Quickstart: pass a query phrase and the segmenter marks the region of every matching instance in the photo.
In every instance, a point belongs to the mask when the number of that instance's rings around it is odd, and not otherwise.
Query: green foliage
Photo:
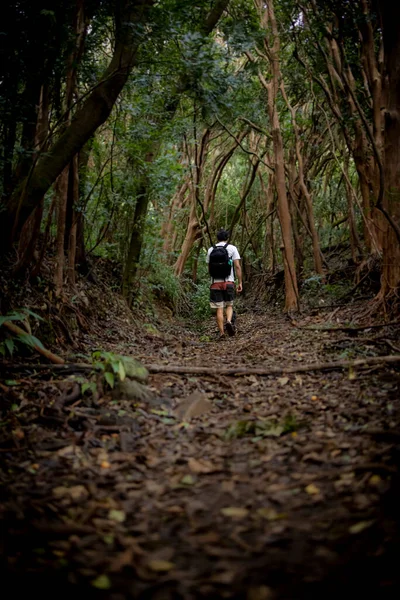
[[[327,304],[338,300],[349,292],[353,286],[352,281],[342,277],[337,282],[327,283],[323,283],[322,277],[318,275],[314,275],[304,280],[302,287],[302,293],[304,294],[304,298],[312,304],[320,305]]]
[[[224,432],[224,438],[228,440],[242,438],[248,436],[254,436],[253,441],[268,437],[278,437],[290,433],[296,432],[300,427],[304,427],[305,423],[302,423],[297,420],[296,416],[289,413],[282,421],[274,420],[242,420],[231,424]]]
[[[0,331],[0,354],[5,357],[8,354],[11,358],[15,351],[20,352],[22,348],[26,348],[33,349],[35,346],[43,349],[43,346],[39,339],[33,335],[28,333],[15,334],[5,329],[3,324],[6,322],[20,322],[26,325],[29,316],[35,319],[43,321],[41,317],[26,307],[18,310],[7,313],[7,315],[0,315],[0,328],[3,327]]]
[[[98,350],[92,352],[91,361],[95,370],[102,372],[107,385],[113,389],[118,381],[123,381],[128,377],[136,380],[142,383],[146,382],[148,377],[148,373],[147,369],[132,357],[128,356],[124,356],[110,352]],[[90,383],[85,389],[91,389]]]
[[[192,314],[194,319],[198,321],[202,321],[210,316],[210,308],[209,299],[210,293],[209,289],[210,285],[208,277],[207,280],[200,283],[194,285],[194,290],[191,296],[191,304],[193,307]]]
[[[110,352],[102,351],[96,351],[92,353],[92,362],[95,369],[103,371],[105,380],[109,387],[113,388],[117,379],[123,382],[126,377],[126,372],[123,358],[119,355]]]

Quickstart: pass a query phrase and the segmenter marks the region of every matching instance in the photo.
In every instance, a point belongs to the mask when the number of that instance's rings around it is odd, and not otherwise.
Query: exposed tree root
[[[371,324],[360,326],[331,326],[303,326],[298,329],[305,329],[313,331],[339,331],[356,332],[365,330],[370,329],[374,329],[381,328],[389,326],[400,326],[400,320],[396,320],[385,323],[377,324]]]
[[[56,355],[42,346],[35,343],[33,343],[33,348],[40,354],[49,360],[53,363],[61,365],[65,363],[64,359]],[[5,321],[3,324],[8,330],[17,335],[27,335],[27,331],[26,331],[20,327],[9,321]]]
[[[238,367],[234,368],[218,368],[214,369],[207,366],[202,367],[171,365],[147,365],[146,367],[150,373],[173,373],[196,374],[209,374],[241,376],[242,375],[260,375],[264,376],[314,371],[341,369],[383,364],[393,364],[400,363],[400,355],[389,355],[378,357],[369,357],[347,361],[341,361],[321,363],[314,363],[307,365],[301,365],[294,367],[283,367],[255,368]]]

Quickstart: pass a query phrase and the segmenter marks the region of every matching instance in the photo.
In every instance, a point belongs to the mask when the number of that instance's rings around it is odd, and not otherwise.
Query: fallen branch
[[[179,373],[184,374],[213,375],[241,376],[244,375],[260,375],[264,376],[314,371],[341,369],[383,364],[393,364],[400,363],[400,354],[375,357],[370,357],[348,361],[343,361],[320,363],[314,363],[292,367],[271,367],[267,368],[261,367],[256,367],[252,368],[242,367],[222,368],[214,369],[208,366],[203,366],[199,367],[195,366],[165,365],[147,365],[146,368],[151,373]]]
[[[347,361],[341,361],[321,363],[312,363],[307,365],[274,367],[249,367],[213,368],[209,366],[158,365],[154,364],[144,366],[150,373],[164,373],[187,374],[232,376],[253,375],[260,375],[264,376],[326,370],[346,369],[352,367],[359,367],[384,364],[393,364],[400,363],[400,354],[375,357],[369,357]],[[10,364],[8,365],[0,363],[0,370],[14,371],[31,370],[48,370],[60,372],[94,371],[99,370],[93,365],[82,363],[48,364]]]
[[[351,326],[347,325],[339,326],[301,326],[297,328],[304,330],[319,331],[350,331],[354,332],[359,331],[370,329],[375,329],[390,326],[400,325],[400,321],[396,320],[397,321],[393,321],[386,323],[369,325],[361,326]]]
[[[24,371],[44,371],[49,370],[63,373],[93,371],[101,371],[100,367],[85,363],[70,363],[44,364],[40,363],[36,364],[32,363],[4,363],[0,363],[0,370],[13,372]]]
[[[49,360],[53,363],[61,365],[65,363],[64,359],[56,355],[42,346],[35,343],[33,343],[32,346],[37,352]],[[20,336],[23,335],[25,336],[28,335],[27,331],[16,325],[10,321],[5,321],[3,324],[8,330],[15,334]]]

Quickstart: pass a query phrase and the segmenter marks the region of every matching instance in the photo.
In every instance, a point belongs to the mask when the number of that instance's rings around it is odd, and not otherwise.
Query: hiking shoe
[[[225,328],[227,332],[230,337],[234,336],[236,332],[236,328],[232,322],[228,321],[227,320],[225,327]]]
[[[235,325],[237,314],[236,316],[236,311],[234,310],[233,312],[231,321],[232,325]]]
[[[226,335],[223,333],[219,333],[217,339],[217,341],[225,341],[226,339]]]

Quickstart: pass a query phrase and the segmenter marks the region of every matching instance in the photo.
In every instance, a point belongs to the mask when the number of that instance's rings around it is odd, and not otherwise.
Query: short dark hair
[[[218,241],[226,241],[230,238],[229,237],[230,232],[222,228],[217,232],[217,237]]]

